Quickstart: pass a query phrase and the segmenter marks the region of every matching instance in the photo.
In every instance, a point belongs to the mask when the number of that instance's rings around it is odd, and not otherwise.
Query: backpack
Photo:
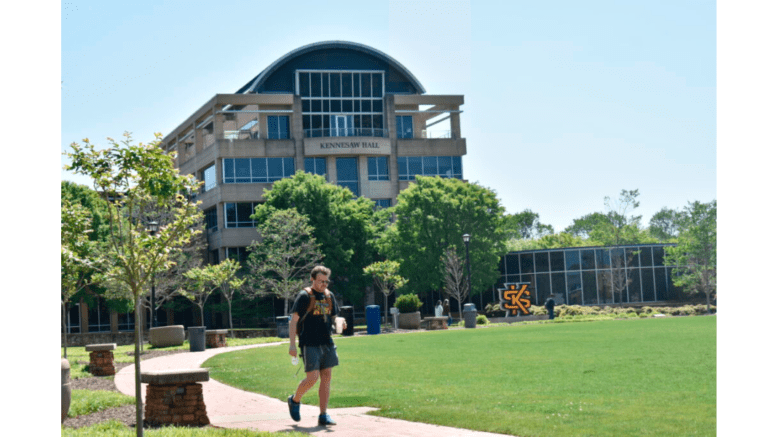
[[[315,307],[317,301],[315,297],[314,293],[310,287],[307,287],[303,290],[306,291],[309,297],[309,303],[305,314],[298,320],[296,333],[299,338],[304,327],[303,320],[312,312]],[[330,325],[331,323],[331,319],[330,315],[333,308],[332,305],[332,296],[331,292],[327,289],[325,289],[325,296],[324,301],[329,309],[329,314],[325,314],[325,317],[329,317]]]

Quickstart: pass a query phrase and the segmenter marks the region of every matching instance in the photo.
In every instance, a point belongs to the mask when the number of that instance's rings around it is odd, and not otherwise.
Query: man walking
[[[549,319],[552,320],[554,319],[554,312],[555,300],[553,299],[553,295],[551,294],[546,301],[544,306],[547,310],[549,315]]]
[[[295,339],[299,332],[299,346],[305,367],[306,377],[299,385],[294,395],[289,396],[288,403],[291,416],[294,421],[300,421],[300,404],[302,396],[313,387],[320,377],[319,393],[320,413],[317,424],[324,426],[336,424],[327,413],[333,367],[339,364],[336,348],[331,336],[332,324],[339,311],[334,294],[327,289],[331,270],[323,266],[316,266],[311,273],[311,286],[304,289],[298,294],[292,309],[292,319],[290,325],[290,344],[289,353],[293,358],[298,355]]]

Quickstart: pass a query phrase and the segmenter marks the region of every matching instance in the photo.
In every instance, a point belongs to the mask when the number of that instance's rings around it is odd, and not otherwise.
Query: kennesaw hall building
[[[462,178],[462,156],[466,154],[466,142],[461,133],[460,118],[464,95],[429,95],[416,77],[396,59],[372,47],[347,41],[330,41],[311,44],[292,51],[265,68],[232,94],[216,94],[163,139],[162,148],[177,152],[176,165],[182,174],[192,174],[205,183],[197,197],[206,215],[209,261],[218,262],[230,256],[246,257],[246,249],[257,236],[256,225],[250,218],[256,205],[263,202],[263,191],[270,188],[273,182],[292,175],[300,170],[324,176],[328,182],[349,188],[354,194],[374,201],[376,208],[394,206],[398,193],[419,175]]]

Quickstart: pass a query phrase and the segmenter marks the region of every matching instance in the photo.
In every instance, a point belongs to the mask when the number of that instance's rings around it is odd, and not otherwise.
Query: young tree
[[[354,302],[361,301],[364,290],[372,281],[362,270],[374,260],[375,252],[370,243],[376,232],[376,215],[373,209],[375,203],[363,197],[355,197],[349,189],[329,183],[322,176],[298,171],[293,177],[282,179],[273,183],[272,188],[264,193],[266,201],[256,208],[256,213],[252,218],[260,224],[264,222],[274,210],[288,209],[293,208],[306,217],[313,230],[312,235],[320,246],[320,251],[332,273],[332,289],[345,299]]]
[[[94,270],[90,259],[95,256],[96,244],[88,238],[92,232],[90,228],[91,220],[88,210],[77,203],[71,203],[68,199],[63,199],[61,213],[61,288],[62,320],[64,336],[64,357],[67,358],[67,317],[68,305],[72,297],[87,286],[91,281],[90,277]]]
[[[234,281],[236,272],[239,268],[239,263],[231,259],[227,259],[216,265],[211,264],[191,269],[183,274],[185,279],[176,292],[188,299],[200,309],[200,314],[202,326],[205,326],[204,308],[207,300],[213,292],[224,284]]]
[[[666,242],[675,241],[678,236],[681,221],[685,218],[683,212],[664,207],[651,218],[649,225],[649,234],[661,242]]]
[[[247,277],[238,277],[238,273],[242,266],[236,261],[232,259],[227,259],[219,263],[222,267],[224,274],[216,278],[219,280],[219,287],[228,304],[228,311],[230,336],[234,337],[233,319],[232,312],[232,302],[236,292],[242,290],[247,280]]]
[[[304,286],[314,266],[321,263],[323,257],[316,239],[313,235],[314,231],[307,218],[295,209],[286,209],[278,210],[267,206],[262,212],[264,218],[257,228],[262,238],[261,242],[253,242],[249,248],[248,268],[251,275],[254,289],[267,290],[284,300],[284,316],[288,315],[290,303]]]
[[[717,206],[716,199],[709,203],[703,203],[696,201],[686,206],[685,211],[686,219],[681,221],[680,229],[677,246],[666,248],[665,264],[677,266],[673,269],[673,281],[678,287],[682,287],[688,292],[702,292],[706,294],[708,314],[711,312],[710,295],[716,291],[716,284]]]
[[[141,297],[147,288],[152,275],[170,266],[169,251],[171,247],[182,246],[198,232],[190,228],[201,214],[196,205],[187,199],[186,194],[196,191],[199,184],[193,177],[180,175],[174,165],[173,159],[160,148],[161,135],[156,134],[156,139],[148,145],[141,144],[133,145],[130,133],[124,133],[125,138],[120,144],[109,138],[109,146],[98,151],[88,139],[83,139],[83,144],[71,143],[72,152],[65,152],[71,162],[65,169],[90,177],[93,181],[95,189],[106,202],[109,228],[106,249],[100,252],[93,261],[100,266],[101,276],[104,281],[120,281],[132,295],[135,311],[135,377],[137,436],[143,436],[143,412],[140,382],[140,357]],[[136,216],[136,212],[144,210],[151,203],[170,211],[173,218],[171,222],[159,229],[157,236],[153,237],[147,232],[145,219]]]
[[[450,246],[445,249],[442,261],[444,272],[444,278],[445,286],[443,290],[445,294],[457,300],[459,308],[459,318],[462,319],[462,301],[467,298],[469,291],[469,285],[467,279],[464,274],[464,261],[458,254],[455,247]]]
[[[398,274],[399,267],[399,263],[395,261],[388,260],[372,263],[363,270],[373,277],[377,287],[384,295],[384,300],[385,318],[387,324],[388,322],[388,296],[396,290],[405,286],[407,280]]]
[[[505,231],[503,225],[504,210],[493,190],[457,179],[417,176],[415,182],[399,194],[397,204],[393,209],[397,219],[383,235],[379,245],[384,256],[390,259],[400,260],[400,274],[408,280],[413,292],[419,294],[442,288],[444,281],[444,274],[440,265],[446,247],[455,246],[458,253],[464,253],[465,246],[462,236],[470,233],[470,258],[472,277],[472,296],[496,283],[499,276],[497,268],[500,257],[505,253]]]

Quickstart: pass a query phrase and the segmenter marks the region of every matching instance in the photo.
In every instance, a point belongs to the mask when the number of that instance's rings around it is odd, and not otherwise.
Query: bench
[[[448,328],[447,324],[448,318],[446,317],[428,317],[423,319],[427,326],[427,330],[447,329]]]
[[[204,426],[210,424],[205,407],[201,382],[209,381],[209,369],[197,369],[183,369],[141,372],[141,383],[147,383],[145,406],[144,424],[151,426],[173,425],[180,426]]]
[[[90,353],[89,372],[96,376],[111,376],[116,374],[116,369],[113,352],[117,347],[116,343],[109,343],[107,344],[94,344],[86,345],[85,350]]]
[[[226,329],[222,329],[220,330],[206,330],[206,348],[212,348],[225,347],[227,346],[226,337],[228,330]]]

